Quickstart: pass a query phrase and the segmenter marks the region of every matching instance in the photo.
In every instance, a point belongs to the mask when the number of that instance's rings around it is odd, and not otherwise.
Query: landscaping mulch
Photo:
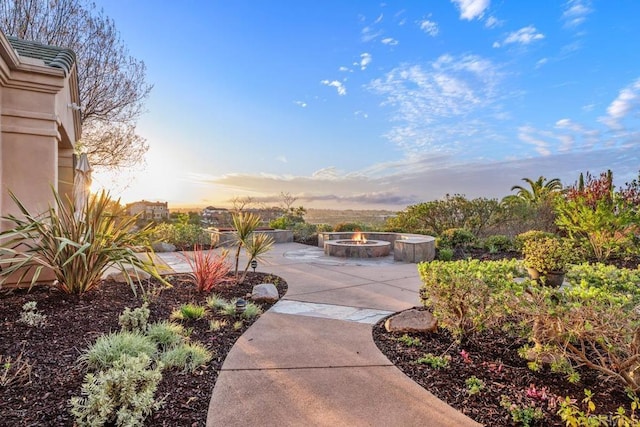
[[[135,308],[144,304],[140,292],[135,297],[127,283],[106,283],[80,297],[64,294],[54,289],[38,287],[30,291],[16,290],[0,295],[0,358],[0,426],[73,426],[69,401],[72,396],[80,396],[81,385],[86,372],[77,358],[101,335],[119,330],[118,317],[126,307]],[[180,322],[191,332],[189,340],[200,342],[214,354],[213,360],[192,374],[165,369],[155,397],[163,400],[163,407],[150,415],[145,424],[151,426],[204,426],[211,394],[224,359],[234,343],[256,319],[242,319],[242,327],[234,330],[234,324],[240,317],[219,315],[210,310],[205,319]],[[154,282],[147,283],[150,314],[149,322],[168,320],[171,312],[186,303],[205,305],[208,293],[197,293],[193,284],[183,275],[176,275],[169,278],[173,288],[160,290],[160,286]],[[249,272],[244,284],[215,289],[215,293],[226,299],[246,296],[255,284],[268,282],[276,285],[281,296],[285,294],[287,286],[285,280],[271,275]],[[19,379],[3,387],[3,374],[13,375],[14,369],[3,369],[6,357],[21,358],[31,366],[31,373],[20,384]],[[47,316],[45,326],[33,327],[19,321],[23,304],[32,301],[37,301],[37,311]],[[209,324],[212,319],[227,320],[227,325],[215,332],[210,331]],[[260,303],[265,312],[272,304]]]
[[[559,402],[569,396],[579,402],[584,398],[584,389],[591,390],[594,394],[593,401],[599,414],[614,414],[618,407],[623,406],[628,415],[631,401],[619,385],[597,375],[595,371],[579,368],[580,382],[573,384],[569,383],[563,374],[553,373],[547,366],[537,373],[527,368],[527,361],[519,357],[516,350],[527,343],[500,332],[487,332],[478,334],[465,344],[457,344],[447,332],[441,329],[434,333],[410,333],[405,335],[420,340],[409,345],[399,340],[405,333],[389,333],[384,329],[384,320],[374,326],[373,337],[376,344],[386,357],[409,377],[439,398],[476,421],[488,426],[502,426],[523,425],[514,423],[508,410],[501,406],[502,396],[506,396],[513,404],[521,408],[532,407],[541,408],[545,418],[530,425],[540,426],[565,426],[558,414]],[[427,354],[451,358],[446,368],[434,368],[427,364],[421,364],[416,361]],[[478,394],[470,395],[465,381],[473,375],[484,382],[484,388]],[[583,404],[581,410],[586,410]]]

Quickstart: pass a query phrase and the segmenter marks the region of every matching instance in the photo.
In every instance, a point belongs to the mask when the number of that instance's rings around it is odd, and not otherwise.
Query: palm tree
[[[523,178],[522,180],[529,184],[530,190],[522,186],[516,185],[511,188],[511,191],[517,190],[517,194],[508,196],[504,198],[512,201],[516,200],[523,201],[529,204],[537,205],[548,200],[550,196],[561,192],[563,188],[561,181],[557,178],[549,180],[542,176],[541,176],[535,181],[528,178]]]

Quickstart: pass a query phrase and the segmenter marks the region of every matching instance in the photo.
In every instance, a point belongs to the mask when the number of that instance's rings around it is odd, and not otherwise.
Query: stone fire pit
[[[384,257],[389,255],[391,250],[391,243],[387,241],[371,240],[363,241],[350,239],[348,240],[334,240],[326,241],[324,245],[324,251],[326,255],[347,258],[371,258]]]

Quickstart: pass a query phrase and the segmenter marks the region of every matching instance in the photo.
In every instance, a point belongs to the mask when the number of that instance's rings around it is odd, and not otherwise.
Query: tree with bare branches
[[[78,148],[87,152],[93,167],[108,168],[130,167],[141,161],[148,148],[147,141],[136,133],[136,123],[143,111],[145,101],[152,87],[146,81],[146,69],[143,62],[132,57],[121,39],[113,21],[87,0],[1,0],[0,5],[0,28],[8,35],[49,45],[71,48],[76,54],[83,126],[83,136]]]

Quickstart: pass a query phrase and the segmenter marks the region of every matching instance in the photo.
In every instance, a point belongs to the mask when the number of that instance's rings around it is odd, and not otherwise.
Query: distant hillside
[[[368,225],[383,225],[388,217],[395,216],[397,212],[385,210],[344,210],[322,209],[308,209],[304,219],[309,223],[318,224],[326,224],[335,225],[339,223],[352,222],[362,223]]]

